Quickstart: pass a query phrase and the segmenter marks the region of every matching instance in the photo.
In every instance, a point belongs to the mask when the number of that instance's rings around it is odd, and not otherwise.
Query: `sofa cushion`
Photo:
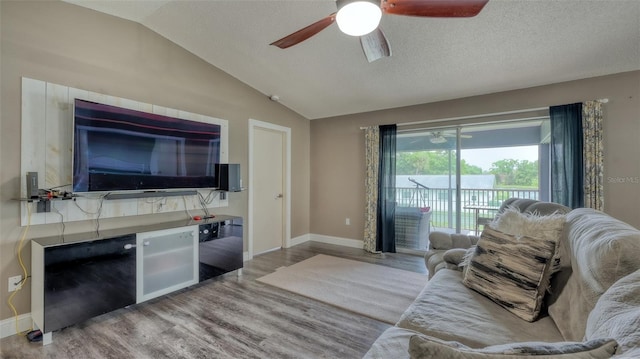
[[[602,295],[589,315],[587,322],[585,337],[587,340],[601,338],[615,338],[618,342],[620,346],[617,354],[627,353],[631,350],[635,348],[640,351],[640,269],[624,277],[615,283]]]
[[[434,274],[441,269],[446,268],[447,264],[444,260],[443,256],[445,252],[444,250],[431,250],[426,253],[424,258],[428,273],[430,279]]]
[[[554,343],[538,342],[531,342],[513,343],[491,346],[479,349],[473,349],[456,342],[447,342],[434,338],[430,338],[420,335],[415,335],[410,338],[409,349],[410,359],[419,359],[443,358],[452,359],[503,359],[553,358],[558,359],[562,358],[573,359],[609,359],[616,350],[617,344],[614,339],[598,339],[586,342],[558,342]]]
[[[563,339],[552,320],[548,317],[543,317],[532,323],[527,322],[510,313],[487,298],[462,284],[462,272],[448,269],[443,269],[438,271],[426,285],[416,299],[403,314],[398,322],[397,326],[446,340],[456,341],[471,347],[481,347],[512,342],[529,341],[547,341],[554,342]]]
[[[445,251],[443,255],[443,260],[448,263],[453,265],[458,266],[462,263],[469,249],[459,248],[456,248]]]
[[[414,331],[403,329],[395,326],[387,329],[380,335],[372,345],[363,358],[364,359],[409,359],[409,350],[408,352],[410,338],[418,333]]]
[[[547,215],[555,213],[568,213],[572,209],[557,203],[540,201],[531,199],[515,198],[516,197],[504,200],[498,211],[500,213],[510,207],[515,208],[520,212],[534,213],[538,215]]]
[[[468,235],[462,234],[453,234],[442,232],[437,231],[435,232],[431,232],[429,236],[430,248],[438,250],[447,250],[453,248],[468,248],[476,243],[479,237],[475,236]]]
[[[527,236],[519,236],[508,234],[486,227],[483,232],[469,263],[463,282],[466,286],[479,292],[519,317],[528,321],[534,321],[539,315],[548,285],[557,243],[555,239],[532,238]]]
[[[585,208],[578,208],[567,214],[566,235],[561,244],[562,250],[569,254],[561,260],[563,266],[569,266],[571,273],[554,300],[549,307],[549,314],[556,323],[565,340],[578,341],[583,339],[589,314],[593,309],[601,295],[616,281],[640,268],[640,231],[627,224],[596,210]]]

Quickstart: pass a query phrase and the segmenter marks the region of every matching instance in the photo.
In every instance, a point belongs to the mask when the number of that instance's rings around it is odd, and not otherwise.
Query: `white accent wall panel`
[[[43,189],[58,188],[63,191],[71,191],[73,118],[73,103],[76,98],[132,109],[184,119],[221,125],[221,163],[228,163],[228,121],[212,117],[87,91],[70,87],[27,78],[22,78],[21,165],[21,189],[20,198],[26,198],[26,172],[38,172],[39,187]],[[21,207],[21,225],[26,225],[29,220],[29,207],[31,207],[30,225],[45,224],[95,219],[100,218],[109,218],[171,212],[188,210],[195,211],[202,209],[198,195],[132,199],[106,200],[101,199],[107,193],[92,193],[78,197],[74,200],[55,200],[51,202],[51,213],[36,213],[36,204],[23,201]],[[228,206],[228,200],[220,200],[218,195],[207,207],[212,208]],[[210,195],[210,190],[198,190],[204,199]]]

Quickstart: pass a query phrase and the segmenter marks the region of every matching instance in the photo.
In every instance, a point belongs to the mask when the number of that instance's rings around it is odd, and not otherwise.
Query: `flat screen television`
[[[220,162],[221,144],[221,125],[189,120],[160,115],[77,99],[74,104],[72,184],[73,192],[98,192],[180,189],[216,188],[215,165]]]

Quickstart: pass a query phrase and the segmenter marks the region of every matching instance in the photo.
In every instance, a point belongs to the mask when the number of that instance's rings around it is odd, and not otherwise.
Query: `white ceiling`
[[[269,44],[336,11],[335,2],[331,0],[137,0],[65,0],[72,3],[140,23],[266,95],[278,95],[282,104],[309,119],[314,119],[438,101],[528,87],[640,69],[640,0],[491,0],[477,17],[461,19],[421,18],[383,14],[381,26],[391,46],[393,55],[371,63],[367,62],[357,39],[341,33],[335,24],[313,37],[284,51]]]

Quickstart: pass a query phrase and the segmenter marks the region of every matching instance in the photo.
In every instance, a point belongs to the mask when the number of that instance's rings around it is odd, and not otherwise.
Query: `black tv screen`
[[[181,119],[82,100],[75,98],[74,119],[72,192],[179,189],[212,188],[216,186],[215,165],[220,162],[220,141],[221,125]]]

